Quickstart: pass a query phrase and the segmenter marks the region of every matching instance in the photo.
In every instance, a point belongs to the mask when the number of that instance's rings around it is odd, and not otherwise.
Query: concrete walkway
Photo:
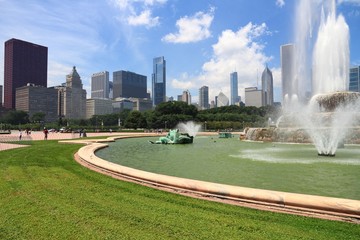
[[[0,151],[16,148],[24,147],[29,146],[24,144],[19,144],[19,131],[15,130],[11,130],[11,134],[0,134]],[[64,140],[79,139],[81,134],[77,133],[61,133],[48,133],[48,140]],[[44,133],[41,131],[34,131],[27,135],[24,131],[22,134],[22,138],[20,141],[24,142],[27,141],[34,141],[32,140],[39,141],[44,140]],[[87,137],[104,137],[119,136],[128,135],[129,133],[105,132],[101,132],[97,133],[87,133]],[[86,142],[87,138],[80,138]],[[130,132],[130,135],[135,134]]]

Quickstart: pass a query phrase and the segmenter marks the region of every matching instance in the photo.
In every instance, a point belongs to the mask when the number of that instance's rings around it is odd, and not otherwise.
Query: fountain
[[[348,92],[349,66],[349,29],[342,15],[337,16],[335,0],[317,1],[306,0],[298,2],[295,44],[295,49],[293,62],[295,67],[291,79],[290,89],[284,89],[283,110],[283,115],[276,124],[277,129],[267,129],[266,131],[273,141],[312,142],[315,146],[319,156],[335,156],[338,146],[343,146],[344,142],[357,143],[358,139],[348,135],[359,131],[356,126],[359,118],[360,93]],[[264,135],[259,131],[249,130],[253,138],[261,140]],[[308,99],[311,92],[313,97]]]
[[[200,129],[201,125],[195,123],[191,121],[189,122],[183,123],[179,123],[176,128],[177,129],[170,130],[168,133],[165,137],[160,137],[158,141],[149,141],[150,143],[157,144],[184,144],[193,143],[193,140],[195,136],[196,136]]]
[[[184,144],[193,143],[193,139],[194,137],[189,135],[188,133],[180,133],[178,128],[173,130],[170,130],[166,136],[164,137],[160,137],[158,141],[149,141],[150,143],[155,144]]]
[[[188,133],[191,136],[196,137],[196,136],[199,131],[201,127],[201,125],[199,124],[197,124],[192,121],[189,121],[184,123],[180,123],[175,127],[181,130],[180,131]]]

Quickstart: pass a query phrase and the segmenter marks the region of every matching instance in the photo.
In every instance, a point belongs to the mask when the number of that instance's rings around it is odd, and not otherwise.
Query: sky
[[[151,92],[151,75],[153,71],[153,58],[164,56],[167,66],[167,96],[176,98],[185,90],[189,90],[194,103],[198,101],[199,88],[205,85],[209,87],[210,101],[221,91],[230,98],[230,72],[238,71],[239,94],[244,101],[244,87],[261,87],[261,74],[267,64],[274,76],[274,101],[281,101],[281,78],[280,49],[281,45],[293,42],[295,29],[294,20],[296,0],[132,0],[81,0],[77,1],[63,0],[0,0],[0,40],[2,44],[12,38],[16,38],[48,47],[48,87],[59,85],[66,81],[66,77],[75,65],[90,99],[91,89],[91,74],[108,70],[112,81],[112,72],[121,70],[130,71],[147,76],[147,87]],[[350,35],[350,65],[360,65],[360,0],[336,0],[337,13],[343,15],[349,27]],[[0,47],[0,85],[3,85],[4,73],[4,47]]]

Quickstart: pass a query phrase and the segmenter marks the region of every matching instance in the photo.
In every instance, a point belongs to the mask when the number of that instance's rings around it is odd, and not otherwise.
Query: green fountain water
[[[314,154],[314,145],[294,144],[253,143],[239,141],[237,137],[229,139],[221,139],[216,136],[212,137],[197,136],[194,140],[194,144],[176,145],[149,144],[148,140],[155,141],[159,138],[146,138],[126,139],[110,143],[110,147],[96,152],[99,157],[121,165],[151,172],[180,177],[240,186],[290,192],[336,197],[360,200],[360,189],[357,185],[360,181],[360,146],[352,146],[338,150],[336,158],[323,158]]]

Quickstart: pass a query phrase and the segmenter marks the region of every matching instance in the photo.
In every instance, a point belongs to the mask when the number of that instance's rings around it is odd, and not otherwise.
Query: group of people
[[[48,138],[48,134],[49,132],[45,126],[43,131],[44,135],[44,140],[47,140]],[[19,129],[19,141],[23,140],[22,139],[23,132],[22,129]],[[27,135],[30,135],[31,133],[32,132],[28,129],[25,130],[25,131]]]

